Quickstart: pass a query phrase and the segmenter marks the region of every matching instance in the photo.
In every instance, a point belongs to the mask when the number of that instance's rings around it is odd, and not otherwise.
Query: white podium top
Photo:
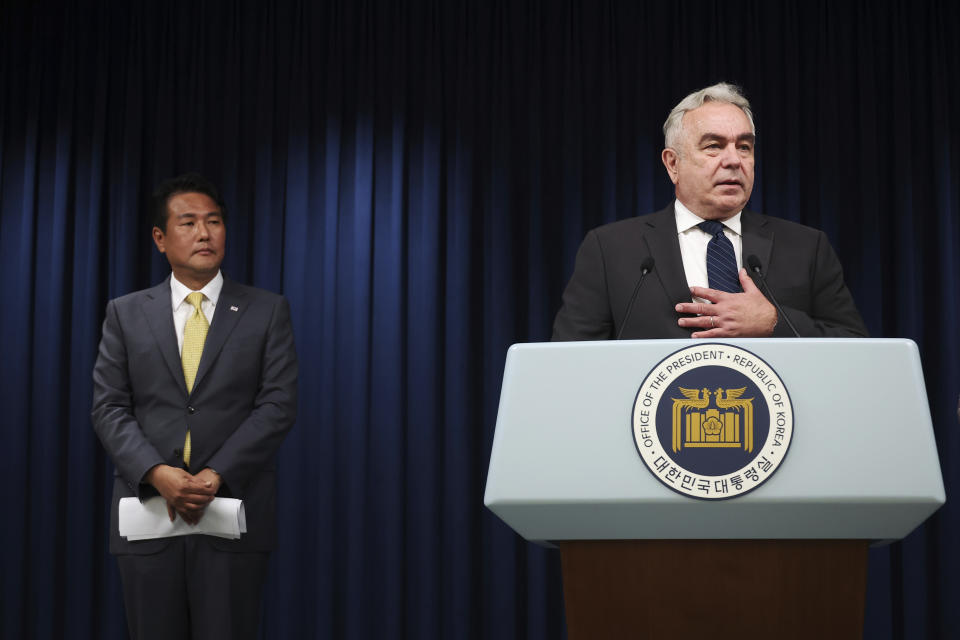
[[[727,500],[706,502],[678,494],[659,481],[643,463],[633,438],[632,412],[639,387],[649,372],[664,357],[692,343],[685,340],[515,344],[508,353],[484,503],[521,536],[534,541],[606,539],[898,539],[907,535],[946,501],[918,351],[913,341],[901,339],[743,339],[711,341],[739,346],[758,355],[773,367],[788,389],[793,402],[794,428],[789,452],[774,475],[751,493]]]

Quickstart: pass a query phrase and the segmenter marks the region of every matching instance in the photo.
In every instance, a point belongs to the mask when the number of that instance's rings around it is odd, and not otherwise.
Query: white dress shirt
[[[709,287],[706,260],[707,246],[713,236],[696,226],[705,220],[693,213],[678,200],[675,200],[675,215],[679,242],[684,270],[688,286]],[[741,212],[721,222],[724,226],[724,234],[733,244],[738,269],[742,264]],[[694,296],[694,302],[710,302]]]
[[[175,276],[171,273],[170,283],[174,325],[178,343],[178,352],[182,352],[185,323],[192,313],[194,308],[185,298],[194,291],[178,281]],[[222,273],[218,270],[218,274],[199,291],[205,295],[201,305],[201,309],[208,322],[212,322],[218,299],[222,289],[223,283]]]

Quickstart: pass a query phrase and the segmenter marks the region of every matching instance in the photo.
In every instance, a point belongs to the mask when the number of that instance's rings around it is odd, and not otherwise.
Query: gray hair
[[[749,101],[743,95],[737,86],[723,82],[721,82],[689,94],[672,109],[663,126],[666,147],[679,150],[678,145],[683,129],[682,120],[685,113],[700,107],[706,102],[713,101],[728,103],[738,107],[743,110],[749,121],[752,133],[756,136],[756,129]]]

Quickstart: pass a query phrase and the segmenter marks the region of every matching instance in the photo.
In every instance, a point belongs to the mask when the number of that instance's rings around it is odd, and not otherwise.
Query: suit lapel
[[[219,354],[227,339],[246,309],[247,303],[245,291],[230,280],[224,277],[224,283],[217,304],[215,313],[206,338],[193,389],[197,389]]]
[[[173,320],[169,277],[160,284],[146,291],[146,298],[142,305],[143,311],[148,325],[173,378],[178,382],[180,388],[186,393],[186,385],[183,373],[182,365],[178,349],[176,333]]]
[[[678,238],[674,208],[672,204],[646,221],[647,228],[644,237],[649,253],[655,259],[654,271],[672,304],[692,300],[686,278]]]
[[[744,210],[741,218],[742,224],[742,255],[743,265],[747,267],[747,260],[750,255],[756,255],[760,261],[764,274],[768,274],[768,269],[772,252],[773,234],[767,227],[767,219],[759,214]],[[751,273],[748,266],[748,271],[755,280],[755,274]]]

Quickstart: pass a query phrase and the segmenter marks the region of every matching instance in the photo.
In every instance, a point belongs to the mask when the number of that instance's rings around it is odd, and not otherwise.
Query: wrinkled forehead
[[[695,109],[686,112],[682,120],[682,125],[685,136],[689,141],[695,142],[704,136],[708,136],[722,139],[736,140],[748,138],[752,140],[754,136],[749,119],[744,111],[735,105],[723,102],[710,101]]]

